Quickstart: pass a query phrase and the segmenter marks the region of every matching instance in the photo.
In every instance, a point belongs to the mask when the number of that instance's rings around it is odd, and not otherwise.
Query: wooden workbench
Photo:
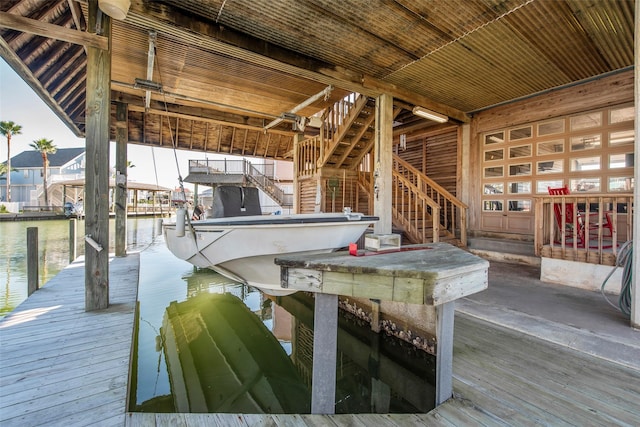
[[[359,251],[357,256],[344,252],[305,256],[301,255],[276,258],[275,263],[281,266],[281,287],[316,293],[313,372],[312,413],[334,413],[337,315],[337,295],[424,305],[435,311],[436,322],[435,330],[430,331],[436,338],[436,406],[452,396],[452,365],[454,300],[487,289],[489,262],[470,253],[446,243],[433,244],[406,246],[394,252],[369,252]]]

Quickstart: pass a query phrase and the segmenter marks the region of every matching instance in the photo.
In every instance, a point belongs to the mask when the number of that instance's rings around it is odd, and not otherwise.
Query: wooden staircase
[[[448,191],[405,161],[394,155],[393,160],[393,179],[392,192],[393,204],[392,209],[394,226],[403,230],[404,240],[413,243],[422,243],[444,241],[458,246],[467,247],[467,205],[460,201]]]
[[[375,102],[366,96],[354,94],[341,100],[325,111],[320,136],[325,143],[321,145],[320,160],[320,167],[329,166],[327,167],[353,169],[357,166],[364,155],[370,151],[374,141]]]
[[[423,243],[444,241],[463,247],[467,247],[467,206],[444,188],[396,155],[393,158],[392,212],[394,227],[403,231],[403,241],[407,243]],[[311,176],[323,168],[357,170],[363,159],[373,148],[375,136],[375,101],[359,94],[353,94],[338,102],[325,111],[319,135],[298,143],[296,152],[298,177]],[[358,172],[358,186],[369,193],[369,198],[373,197],[372,193],[371,172]],[[398,108],[394,110],[394,118],[402,110]]]

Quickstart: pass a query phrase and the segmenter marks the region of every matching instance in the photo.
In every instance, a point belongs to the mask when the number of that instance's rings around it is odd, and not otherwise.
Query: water
[[[3,317],[23,301],[27,296],[27,257],[26,236],[28,227],[38,227],[38,243],[40,264],[39,269],[40,286],[55,275],[68,264],[69,252],[68,236],[69,228],[67,221],[45,221],[21,222],[0,222],[0,234],[2,243],[0,247],[0,283],[4,283],[4,291],[0,296],[0,317]]]
[[[313,340],[313,297],[301,292],[285,297],[271,298],[252,288],[233,282],[211,271],[194,269],[191,265],[174,257],[167,249],[153,218],[128,220],[128,251],[141,251],[138,323],[132,369],[129,409],[133,411],[164,412],[306,413],[310,405]],[[339,319],[336,413],[400,412],[413,413],[426,412],[433,408],[435,358],[395,338],[372,332],[367,323],[342,311]],[[68,264],[68,220],[32,222],[1,222],[0,231],[4,244],[0,249],[0,259],[7,261],[0,274],[6,290],[0,303],[5,314],[26,297],[26,227],[39,227],[39,247],[41,254],[41,281],[45,282]],[[82,235],[84,224],[80,221],[77,234]],[[84,253],[81,244],[77,253]]]
[[[26,242],[27,228],[34,227],[38,228],[39,276],[39,287],[46,286],[46,282],[54,276],[69,264],[69,220],[47,220],[45,221],[16,221],[0,222],[0,283],[4,283],[4,291],[0,296],[0,319],[10,312],[22,302],[27,296],[27,251]],[[128,220],[127,229],[127,248],[131,251],[142,249],[153,242],[158,233],[152,218],[133,218]],[[81,237],[84,233],[84,221],[77,221],[77,256],[84,255],[84,241]],[[114,237],[115,222],[112,218],[109,225],[110,229],[110,245],[112,253],[115,244]]]

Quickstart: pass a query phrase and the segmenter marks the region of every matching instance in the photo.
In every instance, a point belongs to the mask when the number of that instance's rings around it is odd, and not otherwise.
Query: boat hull
[[[280,286],[280,267],[274,264],[274,259],[285,254],[314,254],[331,252],[357,241],[369,225],[377,221],[377,217],[368,217],[357,214],[299,214],[280,216],[255,216],[223,218],[192,222],[191,227],[187,226],[183,237],[179,237],[176,232],[176,223],[163,223],[163,231],[168,248],[175,256],[201,268],[210,268],[232,279],[258,288],[271,295],[286,295],[294,292]]]

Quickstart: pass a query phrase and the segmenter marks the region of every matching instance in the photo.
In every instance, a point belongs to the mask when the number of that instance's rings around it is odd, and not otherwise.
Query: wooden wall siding
[[[396,154],[398,154],[402,160],[404,160],[423,173],[426,173],[425,151],[426,153],[425,144],[425,136],[407,141],[406,150],[402,151],[398,145],[395,146]]]
[[[457,194],[456,190],[457,162],[458,153],[457,142],[457,130],[452,132],[426,138],[425,145],[426,175],[443,187],[453,195]]]
[[[351,208],[353,212],[363,212],[357,208],[359,208],[359,190],[356,176],[351,176],[347,175],[346,179],[342,176],[336,176],[339,185],[335,191],[335,198],[333,198],[331,190],[328,186],[329,179],[323,179],[322,182],[324,191],[323,195],[325,200],[326,212],[342,212],[345,207]]]
[[[406,161],[443,187],[453,195],[457,194],[458,145],[458,136],[457,127],[448,129],[446,132],[436,132],[408,138],[406,151],[401,151],[397,144],[395,148],[397,153],[402,160]]]
[[[338,171],[334,169],[327,168],[312,176],[304,177],[299,180],[299,202],[298,213],[313,213],[316,205],[316,196],[318,181],[322,190],[322,195],[320,209],[323,212],[342,212],[344,207],[350,207],[352,211],[367,214],[371,213],[370,204],[370,197],[367,191],[359,185],[358,180],[357,173],[350,171]],[[328,186],[328,181],[332,177],[338,178],[338,186],[335,192],[335,199],[332,199],[332,194]]]
[[[318,178],[316,176],[312,176],[304,179],[299,180],[299,202],[298,213],[313,213],[315,209],[316,196],[317,182]]]
[[[633,69],[598,79],[594,81],[558,90],[552,91],[542,95],[497,107],[477,113],[472,120],[477,126],[477,134],[495,129],[557,117],[628,102],[634,102],[634,78]]]

